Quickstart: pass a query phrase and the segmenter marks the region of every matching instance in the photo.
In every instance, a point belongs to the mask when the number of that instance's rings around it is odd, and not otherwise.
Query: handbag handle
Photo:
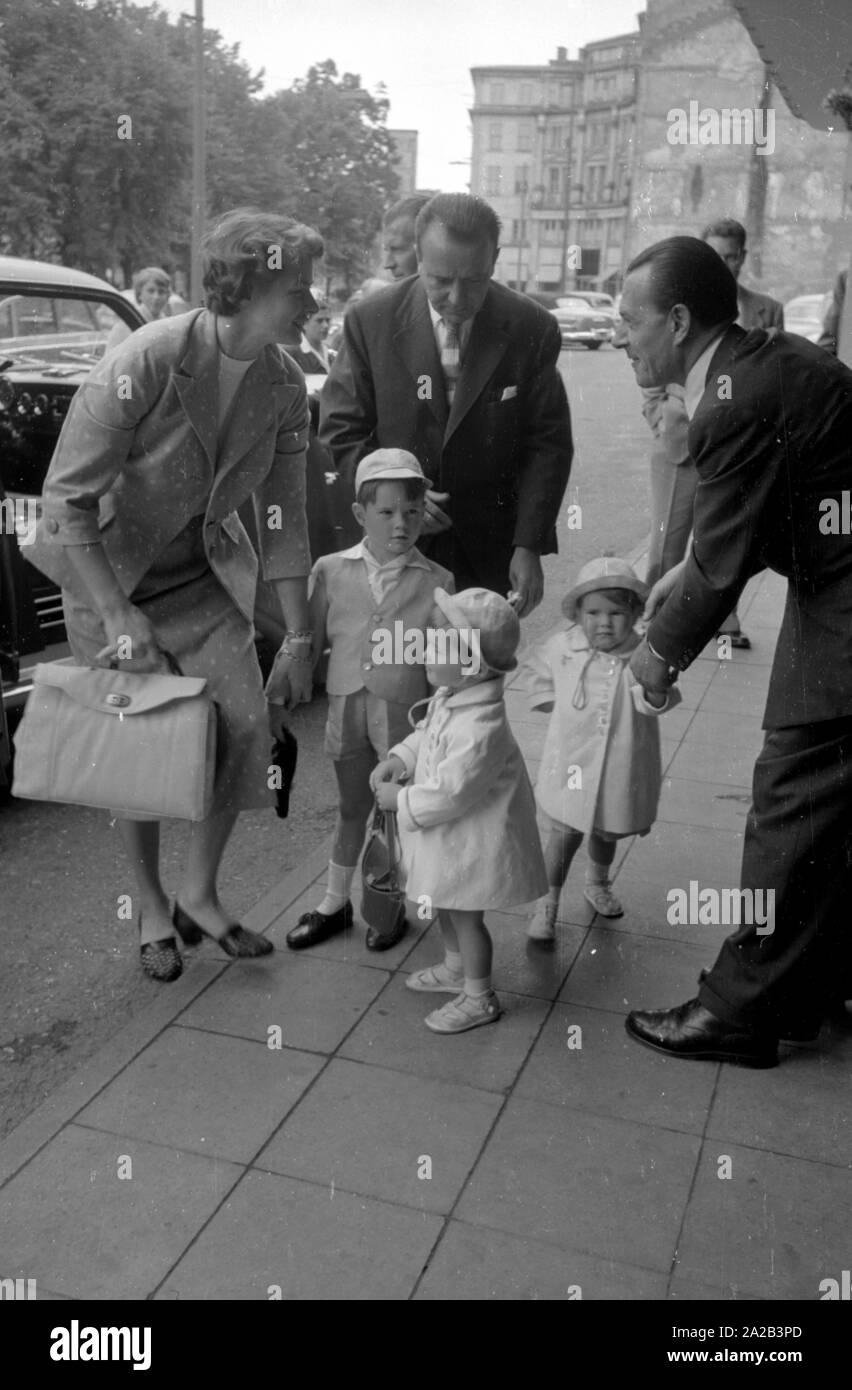
[[[183,677],[183,672],[178,662],[171,652],[165,649],[159,649],[162,655],[165,659],[171,673],[176,676]],[[117,657],[112,657],[108,666],[110,670],[118,671],[120,668]]]
[[[398,871],[400,859],[398,848],[398,834],[396,822],[396,814],[390,810],[384,810],[378,805],[375,810],[372,829],[374,833],[383,832],[388,849],[389,868],[395,875]]]

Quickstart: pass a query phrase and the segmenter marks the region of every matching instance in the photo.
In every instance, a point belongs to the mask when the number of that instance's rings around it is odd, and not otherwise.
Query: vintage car
[[[550,311],[556,319],[561,333],[563,346],[580,343],[592,350],[598,349],[603,343],[612,341],[615,331],[615,318],[613,313],[593,307],[584,297],[573,295],[558,297],[556,304]]]
[[[110,331],[119,319],[135,330],[143,321],[138,309],[109,284],[89,274],[46,263],[0,256],[0,786],[10,758],[6,713],[23,703],[31,686],[30,672],[34,662],[65,654],[61,606],[58,588],[26,562],[27,544],[32,541],[44,478],[70,401],[86,375],[103,354]]]
[[[825,312],[830,301],[830,294],[811,294],[794,297],[784,305],[784,322],[786,331],[803,337],[815,344],[821,335]]]

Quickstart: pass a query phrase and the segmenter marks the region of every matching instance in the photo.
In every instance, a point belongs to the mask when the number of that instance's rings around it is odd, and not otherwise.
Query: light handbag
[[[13,797],[75,804],[148,817],[203,820],[211,810],[216,751],[216,706],[205,693],[206,679],[172,674],[123,672],[112,669],[81,667],[64,661],[36,665],[33,688],[15,738]]]
[[[405,917],[405,893],[399,863],[398,836],[395,813],[377,807],[368,841],[362,857],[362,886],[361,915],[366,923],[382,936],[392,933]]]

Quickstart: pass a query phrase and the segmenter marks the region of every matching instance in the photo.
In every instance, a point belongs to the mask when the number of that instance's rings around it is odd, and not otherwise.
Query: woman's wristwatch
[[[287,630],[279,651],[284,656],[298,663],[313,664],[313,630],[307,629],[305,630],[293,631]]]

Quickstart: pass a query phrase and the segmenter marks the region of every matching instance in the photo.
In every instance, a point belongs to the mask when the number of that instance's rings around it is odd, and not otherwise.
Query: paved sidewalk
[[[662,720],[665,779],[660,818],[649,838],[621,842],[617,886],[627,913],[611,923],[596,917],[581,895],[583,850],[563,896],[563,922],[555,951],[527,944],[523,911],[490,914],[498,988],[507,1012],[498,1023],[457,1037],[436,1037],[422,1023],[434,1001],[403,989],[404,974],[439,957],[437,928],[422,924],[386,956],[366,953],[362,927],[309,953],[289,953],[283,938],[301,910],[315,902],[326,849],[276,888],[244,921],[271,936],[279,950],[265,962],[227,964],[213,945],[196,950],[181,981],[164,987],[153,1006],[0,1145],[0,1277],[36,1279],[39,1298],[267,1299],[276,1285],[285,1299],[570,1299],[730,1299],[818,1300],[820,1280],[839,1277],[850,1261],[845,1215],[852,1206],[849,1082],[852,1036],[823,1035],[819,1049],[789,1049],[780,1068],[767,1072],[667,1060],[628,1040],[623,1018],[630,1007],[666,1007],[692,996],[699,968],[712,962],[726,929],[666,924],[667,893],[675,887],[737,886],[749,784],[785,586],[774,576],[750,584],[740,610],[754,649],[720,662],[710,650],[682,678],[683,705]],[[547,719],[529,714],[521,689],[513,686],[507,698],[516,733],[534,772]]]

